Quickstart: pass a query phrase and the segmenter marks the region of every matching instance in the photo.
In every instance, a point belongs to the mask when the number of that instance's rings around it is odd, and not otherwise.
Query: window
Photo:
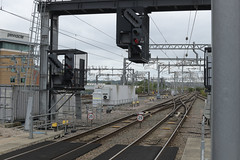
[[[29,50],[29,46],[24,44],[20,44],[7,42],[2,42],[1,46],[2,44],[1,48],[14,50],[23,51],[27,52]]]
[[[25,83],[25,78],[21,78],[21,83]]]
[[[17,59],[13,56],[12,58],[11,56],[11,60],[14,61]]]
[[[25,63],[26,61],[26,57],[22,57],[21,60],[22,63]]]
[[[16,72],[16,68],[14,67],[12,67],[11,70],[11,72]]]
[[[25,73],[26,71],[27,70],[23,67],[21,67],[21,72]]]
[[[10,81],[11,83],[15,83],[15,77],[10,77]]]

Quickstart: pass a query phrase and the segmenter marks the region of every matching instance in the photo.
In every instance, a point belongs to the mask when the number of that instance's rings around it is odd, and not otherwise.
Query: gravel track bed
[[[108,114],[105,112],[107,108],[105,105],[103,108],[103,112],[101,116],[101,118],[95,119],[93,120],[92,127],[90,127],[90,123],[87,119],[87,115],[86,112],[83,111],[82,120],[78,121],[77,124],[79,125],[78,130],[76,133],[68,134],[70,135],[65,135],[65,139],[66,138],[70,136],[77,135],[91,129],[99,126],[110,122],[125,116],[137,113],[146,109],[150,108],[155,105],[165,101],[165,100],[149,101],[145,100],[148,98],[144,98],[140,100],[140,106],[133,107],[129,104],[120,106],[116,106],[113,111],[109,114]],[[57,139],[60,140],[62,139]],[[165,99],[167,100],[169,99]]]
[[[112,147],[117,144],[120,144],[127,145],[134,141],[140,135],[144,133],[153,126],[161,119],[167,115],[171,110],[172,109],[169,109],[162,111],[159,113],[157,113],[148,118],[143,121],[140,129],[140,124],[138,123],[126,129],[115,135],[109,139],[101,141],[102,146],[78,158],[78,160],[92,159],[96,157],[102,153],[106,151]]]
[[[201,125],[203,112],[204,104],[203,100],[197,99],[194,104],[185,121],[181,129],[179,130],[177,135],[169,145],[170,146],[180,147],[179,148],[179,149],[175,160],[181,160],[187,140],[190,137],[201,137]],[[211,136],[210,135],[210,130],[207,129],[210,127],[205,125],[207,135]]]
[[[176,115],[175,115],[165,122],[158,128],[153,132],[144,140],[138,145],[154,145],[163,146],[170,136],[182,118],[180,117],[183,115],[184,109],[181,107],[176,113],[180,112],[182,114]],[[171,122],[170,124],[167,122]]]

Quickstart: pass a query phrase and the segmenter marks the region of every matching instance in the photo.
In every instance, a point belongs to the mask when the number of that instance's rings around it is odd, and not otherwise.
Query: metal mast
[[[213,125],[212,142],[212,160],[239,160],[240,158],[240,137],[239,139],[240,131],[240,97],[239,99],[240,91],[240,45],[240,9],[239,11],[240,4],[240,0],[212,0],[212,26],[213,34],[212,32],[213,50],[213,116],[212,121]]]

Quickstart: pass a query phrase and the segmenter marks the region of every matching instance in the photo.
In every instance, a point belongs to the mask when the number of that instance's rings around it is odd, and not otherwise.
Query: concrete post
[[[40,57],[40,84],[39,89],[40,87],[39,96],[39,108],[40,114],[46,114],[48,103],[48,97],[47,85],[48,77],[48,56],[47,51],[49,48],[49,13],[46,12],[41,14],[41,32]]]
[[[239,99],[240,91],[240,32],[240,0],[212,0],[212,18],[213,62],[213,115],[212,119],[213,123],[212,151],[212,160],[240,160],[240,115],[239,117],[240,109],[240,97]]]

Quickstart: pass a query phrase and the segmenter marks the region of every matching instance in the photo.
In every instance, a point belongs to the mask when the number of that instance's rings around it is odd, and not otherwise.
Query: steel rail
[[[205,101],[206,99],[207,98],[203,96],[199,94],[198,94],[197,98],[202,99],[200,100]]]
[[[179,129],[181,127],[187,116],[187,115],[191,109],[193,105],[194,104],[197,97],[196,95],[193,101],[192,101],[189,107],[186,111],[183,117],[173,132],[170,137],[164,145],[163,147],[154,159],[154,160],[158,160],[163,152],[171,141],[175,136]],[[185,107],[186,107],[186,106],[184,103]]]
[[[128,115],[122,118],[120,118],[116,120],[100,126],[87,131],[77,135],[75,135],[71,137],[69,137],[60,141],[55,142],[45,145],[42,146],[25,152],[15,155],[11,157],[9,157],[5,160],[9,160],[32,152],[46,147],[49,147],[55,144],[59,143],[63,141],[72,141],[79,138],[80,137],[82,137],[88,135],[105,128],[112,125],[116,123],[118,123],[127,119],[131,118],[135,116],[134,114],[130,114],[132,115]],[[142,111],[144,112],[161,107],[167,105],[171,105],[166,103],[168,103],[172,101],[171,99],[166,101],[165,101],[159,104],[153,106],[148,109]],[[180,97],[179,95],[177,98]]]
[[[100,141],[105,140],[103,139],[109,138],[119,132],[137,123],[138,121],[136,120],[132,122],[127,125],[120,128],[106,135],[95,140],[91,141],[84,145],[74,149],[59,156],[53,159],[54,160],[60,159],[64,159],[64,157],[66,157],[71,154],[72,154],[76,151],[80,149],[88,146],[92,144],[97,143]],[[145,119],[149,118],[150,116],[151,118],[151,115],[155,114],[161,111],[172,107],[172,104],[168,104],[168,106],[166,106],[162,107],[157,110],[146,115],[145,114]],[[154,109],[156,108],[152,108],[150,109]],[[148,109],[149,110],[144,110],[146,111],[150,110]]]
[[[101,129],[103,129],[116,123],[118,123],[125,120],[135,116],[134,114],[130,114],[132,115],[128,115],[124,117],[108,123],[106,124],[104,124],[100,126],[87,131],[77,135],[71,136],[73,137],[67,137],[69,138],[62,140],[65,141],[71,141],[78,138],[92,133],[97,131]],[[150,110],[155,109],[159,107],[164,107],[166,105],[170,105],[167,103],[171,102],[171,98],[170,100],[165,101],[159,104],[155,105],[154,106],[144,110],[141,112],[146,112]]]
[[[128,124],[127,125],[120,128],[108,134],[104,135],[104,136],[89,142],[84,145],[81,146],[74,149],[59,156],[53,159],[53,160],[62,159],[65,157],[66,157],[76,151],[80,149],[88,146],[95,143],[99,143],[98,142],[103,140],[109,138],[114,135],[125,129],[126,129],[131,126],[139,122],[136,120],[134,120],[134,121]],[[143,118],[147,119],[147,118],[151,117],[151,115],[155,114],[161,111],[172,107],[173,106],[169,106],[167,107],[161,108],[154,112],[150,113],[144,116],[146,117]]]
[[[171,117],[172,113],[176,112],[183,104],[181,104],[177,106],[175,110],[173,110],[160,121],[156,124],[150,129],[147,131],[142,135],[130,144],[124,148],[108,160],[112,160],[114,159],[124,152],[125,151],[134,145],[138,143],[143,139],[146,137],[158,128],[159,128],[159,126],[165,122],[165,121]]]

